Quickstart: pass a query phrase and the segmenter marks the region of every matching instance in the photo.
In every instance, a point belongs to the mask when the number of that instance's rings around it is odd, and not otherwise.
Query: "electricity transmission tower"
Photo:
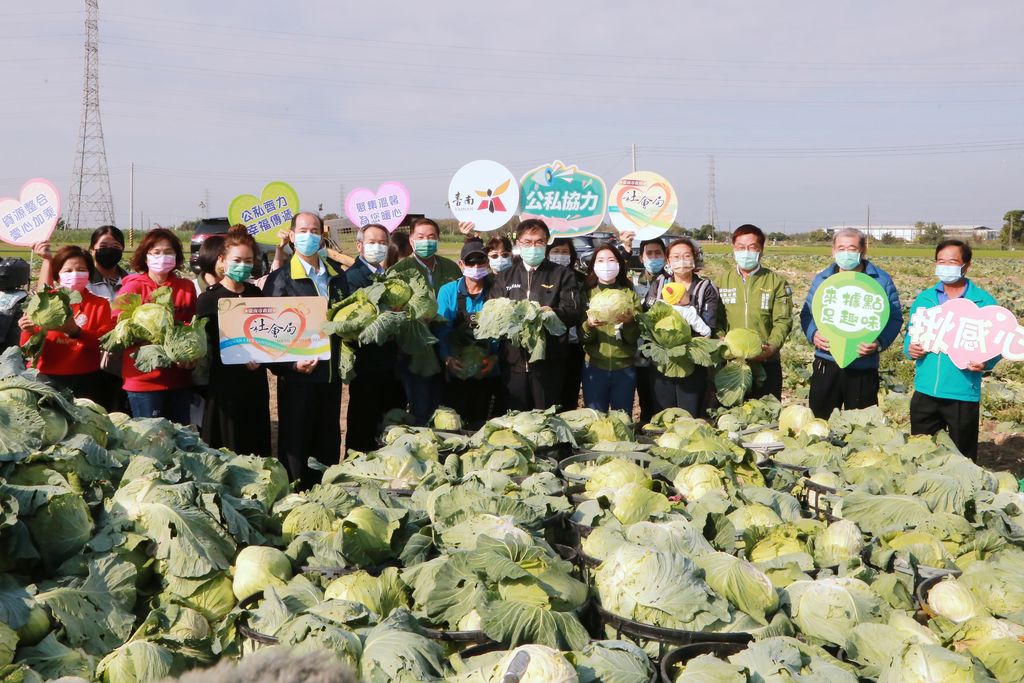
[[[708,155],[708,175],[707,180],[708,186],[706,204],[706,219],[705,224],[713,226],[717,230],[718,225],[715,183],[716,182],[715,159],[713,155]]]
[[[98,0],[85,0],[86,14],[85,62],[83,92],[83,104],[79,139],[75,154],[74,167],[65,224],[69,228],[91,228],[114,222],[114,214],[99,105],[98,20]]]

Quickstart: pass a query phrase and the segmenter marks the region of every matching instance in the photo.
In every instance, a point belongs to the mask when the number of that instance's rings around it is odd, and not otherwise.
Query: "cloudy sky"
[[[630,169],[630,145],[637,145],[638,167],[670,178],[681,197],[679,219],[686,225],[700,225],[706,216],[708,154],[716,155],[719,226],[749,222],[791,232],[844,222],[863,223],[870,204],[872,224],[923,221],[1000,225],[1003,212],[1023,204],[1024,5],[1019,0],[753,3],[734,0],[631,2],[390,2],[187,0],[159,3],[100,0],[101,108],[117,223],[128,225],[129,162],[135,162],[135,222],[171,224],[200,215],[199,203],[209,197],[211,215],[225,215],[229,200],[277,178],[293,183],[304,206],[340,212],[342,192],[395,178],[410,186],[414,211],[447,218],[444,202],[450,176],[464,163],[481,157],[500,161],[517,173],[558,158],[601,175],[609,186]],[[0,112],[0,196],[14,194],[24,178],[47,176],[68,190],[81,112],[84,0],[54,0],[34,4],[4,0],[0,53],[5,105]]]

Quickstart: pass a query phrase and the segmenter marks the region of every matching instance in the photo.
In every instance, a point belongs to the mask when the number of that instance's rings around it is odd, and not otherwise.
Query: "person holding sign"
[[[268,381],[264,367],[255,361],[242,365],[225,365],[221,360],[219,346],[218,306],[222,298],[262,297],[263,292],[249,281],[259,251],[254,238],[248,234],[244,225],[234,225],[222,241],[215,269],[222,279],[211,286],[197,298],[196,315],[207,318],[206,329],[209,346],[210,367],[205,409],[201,430],[201,439],[213,448],[227,448],[239,454],[252,454],[271,457],[271,440]]]
[[[836,230],[833,236],[833,263],[817,274],[812,283],[800,315],[801,327],[809,342],[816,347],[809,393],[809,405],[816,418],[827,419],[835,409],[859,409],[877,405],[879,384],[879,354],[891,345],[899,334],[903,321],[898,292],[889,274],[867,260],[867,245],[865,235],[855,228]],[[851,305],[841,311],[861,321],[880,321],[876,314],[885,307],[880,294],[888,300],[888,321],[877,325],[855,323],[853,327],[833,328],[845,346],[853,345],[850,352],[837,360],[831,353],[830,340],[819,328],[814,307],[815,296],[821,286],[838,273],[860,273],[877,282],[877,287],[844,293]],[[841,314],[831,311],[829,317]],[[864,307],[857,306],[863,301]]]
[[[520,251],[520,257],[511,268],[498,274],[488,295],[488,299],[505,297],[515,301],[530,300],[553,311],[567,328],[582,323],[582,311],[579,287],[575,274],[569,269],[555,264],[546,258],[546,249],[551,235],[546,223],[539,219],[522,220],[517,229],[516,241]],[[529,353],[522,348],[502,342],[501,359],[507,409],[514,410],[546,409],[558,403],[562,387],[567,349],[567,335],[556,337],[546,334],[546,359],[532,363],[528,361]]]
[[[947,353],[926,350],[924,338],[914,338],[909,328],[904,340],[905,355],[915,362],[914,392],[910,405],[911,433],[933,435],[945,429],[962,454],[974,460],[977,454],[980,414],[981,385],[983,373],[992,369],[999,360],[999,355],[984,363],[971,362],[963,369],[957,366]],[[961,298],[973,302],[978,308],[997,304],[993,296],[969,280],[966,275],[971,265],[972,249],[967,243],[953,238],[939,243],[935,251],[937,284],[920,292],[912,305],[908,317],[912,320],[917,309],[938,307],[950,300]]]
[[[291,479],[304,490],[316,483],[318,476],[307,464],[308,458],[313,457],[330,464],[340,456],[341,439],[340,430],[341,382],[334,369],[334,361],[324,362],[314,359],[285,364],[272,364],[271,369],[277,377],[278,427],[278,457],[287,468]],[[299,212],[291,220],[290,237],[295,253],[288,264],[272,272],[264,287],[264,294],[271,297],[320,296],[332,301],[348,296],[349,290],[346,279],[338,274],[330,264],[320,258],[319,252],[323,244],[323,220],[313,212]]]
[[[723,335],[734,329],[749,329],[758,333],[762,340],[762,354],[750,360],[761,364],[766,376],[761,386],[754,386],[749,398],[759,398],[770,395],[781,399],[782,385],[782,373],[780,351],[792,328],[792,291],[785,279],[761,264],[765,243],[765,235],[761,229],[751,223],[737,227],[732,236],[733,254],[736,267],[726,271],[719,284],[721,303],[717,321],[718,331]]]

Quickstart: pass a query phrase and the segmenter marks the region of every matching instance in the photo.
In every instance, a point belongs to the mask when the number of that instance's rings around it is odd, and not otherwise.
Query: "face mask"
[[[229,263],[226,268],[225,273],[228,278],[239,283],[243,282],[249,278],[254,267],[250,264],[242,263]]]
[[[644,262],[644,265],[647,272],[652,275],[658,275],[664,270],[665,264],[665,259],[661,258],[654,258]]]
[[[476,266],[472,267],[466,267],[463,271],[464,276],[468,279],[478,281],[485,279],[490,273],[490,269],[486,266]]]
[[[61,272],[59,275],[59,280],[61,287],[68,289],[79,291],[84,290],[89,280],[89,273],[82,271],[72,271],[70,272]]]
[[[512,264],[512,259],[508,257],[499,257],[495,258],[489,258],[490,269],[495,273],[499,273],[510,268]]]
[[[122,258],[123,250],[115,247],[104,247],[95,250],[95,257],[96,261],[102,268],[110,269],[119,264]]]
[[[561,266],[568,267],[571,263],[571,256],[568,254],[553,253],[548,256],[549,260],[556,264]]]
[[[417,256],[421,258],[428,258],[434,256],[437,250],[437,240],[427,239],[419,239],[414,244],[414,250]]]
[[[680,273],[680,274],[693,271],[694,267],[694,263],[691,261],[675,261],[670,264],[670,272],[675,273]]]
[[[936,277],[945,284],[954,284],[960,281],[962,277],[962,266],[948,265],[937,265],[935,271]]]
[[[381,263],[386,257],[388,249],[387,245],[375,243],[363,244],[363,258],[369,263],[375,265]]]
[[[165,274],[173,271],[176,265],[176,256],[173,254],[161,254],[159,255],[147,254],[147,263],[148,271],[158,274]]]
[[[318,254],[321,246],[321,235],[310,232],[294,234],[294,245],[297,252],[302,255],[308,257]]]
[[[835,262],[838,267],[843,270],[852,270],[858,267],[861,260],[861,256],[859,252],[854,252],[845,251],[841,252],[836,252],[834,255]]]
[[[540,265],[545,258],[545,247],[541,246],[537,247],[521,247],[520,250],[521,257],[525,264],[531,267],[536,267]]]
[[[741,270],[750,271],[757,267],[760,257],[760,252],[754,251],[740,251],[736,250],[734,253],[734,258],[737,265]]]
[[[595,263],[594,271],[600,282],[606,284],[614,281],[620,270],[619,264],[617,262]]]

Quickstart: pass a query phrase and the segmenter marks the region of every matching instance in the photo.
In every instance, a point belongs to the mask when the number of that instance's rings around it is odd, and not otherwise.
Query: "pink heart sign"
[[[922,345],[926,351],[934,353],[946,353],[957,368],[966,369],[970,363],[983,363],[1001,354],[1015,361],[1014,342],[1020,330],[1013,313],[1004,307],[996,306],[978,307],[976,303],[964,298],[949,299],[940,306],[917,309],[911,319],[908,331],[911,341]]]
[[[358,227],[374,223],[382,225],[391,233],[395,230],[409,211],[411,200],[408,189],[402,184],[396,181],[389,181],[379,186],[376,191],[361,187],[353,190],[345,197],[345,212],[350,221]]]
[[[51,181],[43,178],[34,178],[25,182],[20,191],[19,198],[0,198],[0,240],[16,246],[29,246],[49,238],[56,226],[61,213],[61,203],[59,191]]]

